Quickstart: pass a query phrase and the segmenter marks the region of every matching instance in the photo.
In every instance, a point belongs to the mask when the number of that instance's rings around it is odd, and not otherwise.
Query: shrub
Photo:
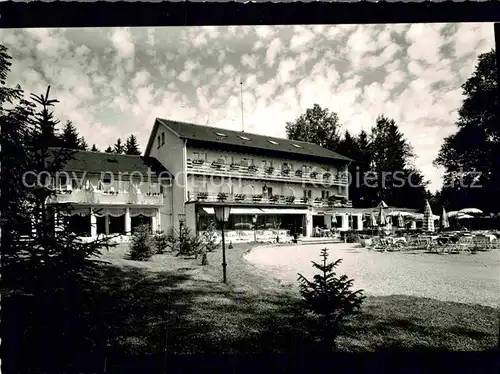
[[[345,239],[346,243],[358,243],[360,238],[358,234],[354,232],[347,232],[345,235]]]
[[[129,255],[130,259],[138,261],[146,261],[154,254],[153,252],[154,244],[152,239],[152,235],[150,227],[146,225],[142,225],[137,227],[132,236]]]
[[[206,247],[202,236],[200,235],[193,234],[190,228],[184,226],[178,231],[174,231],[172,235],[170,236],[169,241],[171,244],[172,249],[176,250],[177,252],[176,256],[195,256],[195,258],[206,251]]]
[[[154,234],[153,239],[155,245],[156,253],[159,254],[163,254],[170,245],[169,238],[163,231],[159,231]]]
[[[216,250],[219,246],[220,242],[217,241],[217,231],[215,223],[212,220],[209,225],[207,227],[203,235],[204,243],[205,243],[205,247],[208,252],[212,252]]]
[[[313,262],[313,267],[321,272],[315,275],[312,281],[307,280],[303,275],[299,274],[299,288],[303,301],[303,310],[311,313],[316,316],[320,324],[318,331],[327,349],[336,348],[336,339],[341,329],[343,322],[348,318],[358,313],[365,298],[362,294],[362,290],[352,291],[353,280],[348,278],[346,275],[339,276],[335,273],[334,269],[341,263],[341,259],[334,262],[327,263],[328,253],[328,248],[323,248],[321,255],[323,259],[321,264]]]

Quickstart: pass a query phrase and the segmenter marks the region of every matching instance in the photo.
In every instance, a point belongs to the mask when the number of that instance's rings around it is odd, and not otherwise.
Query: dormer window
[[[215,136],[216,135],[220,137],[227,137],[227,135],[223,133],[217,132],[215,132]]]
[[[279,143],[273,140],[268,140],[268,142],[274,145],[279,145]]]
[[[243,140],[250,141],[251,139],[247,137],[239,135],[240,136],[237,136]]]
[[[303,147],[297,144],[292,143],[292,147],[293,146],[297,148],[301,148]]]

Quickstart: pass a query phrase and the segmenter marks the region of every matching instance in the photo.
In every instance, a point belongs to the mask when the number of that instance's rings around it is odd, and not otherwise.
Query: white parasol
[[[479,209],[475,208],[464,208],[459,211],[459,213],[468,214],[481,214],[484,212]]]

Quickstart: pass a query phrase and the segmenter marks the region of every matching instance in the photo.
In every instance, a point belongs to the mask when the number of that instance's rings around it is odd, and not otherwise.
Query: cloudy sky
[[[441,186],[441,172],[432,165],[444,137],[454,132],[458,109],[463,99],[460,86],[473,72],[479,54],[494,48],[493,24],[430,24],[226,27],[190,27],[0,30],[0,39],[14,58],[9,84],[20,84],[26,92],[42,93],[51,84],[53,97],[61,101],[55,111],[62,123],[71,119],[90,145],[94,142],[101,151],[120,137],[124,138],[132,133],[136,135],[143,151],[156,116],[237,130],[241,130],[240,77],[243,82],[245,131],[285,137],[285,123],[294,119],[315,103],[338,113],[343,128],[356,133],[362,129],[369,130],[379,113],[394,118],[417,153],[416,165],[430,182],[432,192]]]

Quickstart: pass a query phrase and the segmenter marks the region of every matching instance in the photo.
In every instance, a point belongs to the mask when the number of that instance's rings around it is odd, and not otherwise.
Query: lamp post
[[[257,242],[256,237],[256,229],[257,217],[258,219],[257,215],[256,215],[252,217],[252,219],[254,230],[254,240],[255,244]]]
[[[227,284],[226,268],[227,266],[225,252],[225,247],[224,228],[224,224],[228,221],[230,213],[230,207],[226,206],[217,206],[215,207],[214,208],[215,214],[217,221],[221,224],[222,246],[223,260],[222,264],[223,270],[223,282]]]
[[[182,243],[183,235],[183,230],[184,224],[186,220],[186,215],[184,214],[178,214],[179,226],[179,236]]]

